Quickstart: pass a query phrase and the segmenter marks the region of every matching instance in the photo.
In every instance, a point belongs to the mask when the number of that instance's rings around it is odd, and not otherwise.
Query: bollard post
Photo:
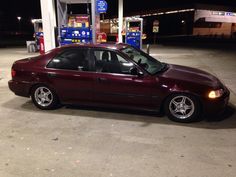
[[[147,44],[147,54],[150,54],[150,46],[151,45]]]

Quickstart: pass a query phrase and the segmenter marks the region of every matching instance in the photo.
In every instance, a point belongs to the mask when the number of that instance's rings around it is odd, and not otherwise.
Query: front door
[[[134,68],[134,64],[128,61],[117,53],[113,51],[105,50],[95,50],[92,51],[96,61],[96,73],[94,76],[94,80],[93,89],[94,87],[93,96],[93,101],[98,103],[102,103],[106,104],[123,106],[138,107],[149,108],[152,106],[151,95],[151,89],[153,81],[151,77],[143,75],[144,76],[132,75],[131,72],[131,68]]]

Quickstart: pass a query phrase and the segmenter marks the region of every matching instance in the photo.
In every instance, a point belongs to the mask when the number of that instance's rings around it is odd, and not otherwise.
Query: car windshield
[[[162,63],[154,58],[143,52],[142,51],[129,46],[121,50],[124,54],[128,55],[130,58],[131,59],[135,62],[141,67],[149,73],[153,75],[161,71],[165,68],[166,64]]]

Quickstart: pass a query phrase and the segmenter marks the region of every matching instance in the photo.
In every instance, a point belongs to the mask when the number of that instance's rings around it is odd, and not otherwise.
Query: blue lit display
[[[64,27],[60,29],[61,39],[60,44],[63,45],[75,43],[90,43],[92,40],[92,32],[90,28],[80,28],[68,27]]]
[[[140,44],[141,36],[141,32],[127,32],[126,35],[126,43],[136,48],[141,48]]]

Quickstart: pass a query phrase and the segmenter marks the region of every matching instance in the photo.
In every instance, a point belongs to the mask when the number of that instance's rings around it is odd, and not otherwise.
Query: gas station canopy
[[[98,13],[96,11],[96,0],[40,0],[41,4],[41,9],[43,25],[44,37],[45,51],[51,50],[52,49],[56,47],[56,46],[55,42],[57,37],[55,34],[55,30],[57,27],[61,27],[65,24],[67,17],[67,8],[66,4],[85,4],[89,3],[91,4],[91,8],[92,26],[91,25],[92,31],[92,42],[96,44],[96,29],[98,25],[96,24],[100,23],[100,17]],[[119,19],[123,19],[123,0],[119,0]],[[123,24],[123,20],[119,20],[119,42],[122,42],[122,32],[121,34]],[[56,18],[57,15],[57,20]]]

